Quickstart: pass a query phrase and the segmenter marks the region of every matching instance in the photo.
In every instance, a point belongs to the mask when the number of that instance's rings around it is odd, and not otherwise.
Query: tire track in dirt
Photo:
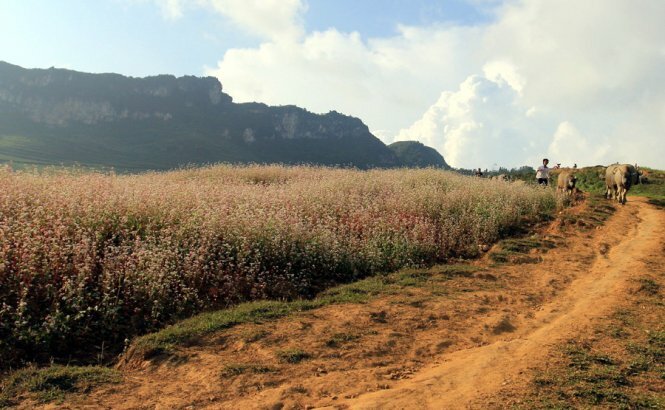
[[[589,271],[571,283],[568,289],[536,313],[530,323],[525,323],[522,331],[512,335],[510,340],[501,340],[485,346],[458,351],[444,356],[443,363],[423,369],[414,378],[406,380],[391,389],[365,394],[355,399],[340,403],[354,409],[459,408],[485,408],[490,404],[485,401],[507,383],[521,383],[527,380],[527,370],[545,357],[551,346],[582,332],[592,318],[608,313],[626,291],[626,282],[644,270],[643,255],[659,255],[661,240],[665,235],[665,218],[662,212],[648,205],[642,199],[634,198],[628,204],[620,209],[604,229],[604,239],[610,242],[619,242],[610,251],[597,258]]]

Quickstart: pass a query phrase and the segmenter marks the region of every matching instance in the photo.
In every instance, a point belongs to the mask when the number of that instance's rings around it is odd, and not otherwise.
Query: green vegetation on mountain
[[[434,167],[446,169],[452,169],[445,161],[442,155],[437,152],[436,150],[417,141],[398,141],[387,146],[394,152],[400,162],[406,166],[422,168],[425,167]]]
[[[216,78],[186,76],[177,78],[170,75],[136,78],[113,74],[90,74],[61,69],[26,69],[0,61],[0,162],[43,165],[74,164],[96,167],[111,167],[123,171],[131,171],[171,169],[187,165],[224,162],[235,163],[265,163],[338,165],[362,168],[408,166],[431,162],[432,152],[422,159],[412,153],[399,160],[396,154],[371,133],[361,120],[334,111],[321,115],[293,106],[272,107],[258,103],[234,103]]]

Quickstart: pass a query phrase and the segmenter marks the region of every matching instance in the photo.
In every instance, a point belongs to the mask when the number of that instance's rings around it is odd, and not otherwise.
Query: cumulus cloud
[[[476,28],[461,27],[433,32],[428,28],[398,27],[398,35],[390,38],[364,39],[358,32],[344,33],[334,29],[309,33],[299,41],[281,42],[264,42],[258,48],[229,49],[217,66],[208,70],[207,74],[219,77],[227,91],[238,101],[260,101],[276,105],[296,104],[317,112],[335,110],[360,117],[374,130],[379,130],[390,141],[402,127],[418,119],[442,90],[457,86],[467,75],[466,63],[475,57],[460,50],[472,43],[473,35],[468,34]]]
[[[421,118],[409,127],[400,131],[395,140],[418,140],[439,150],[452,166],[468,168],[506,166],[514,166],[514,158],[527,158],[546,147],[547,135],[540,130],[545,127],[545,119],[529,114],[529,110],[524,107],[520,99],[521,83],[513,77],[508,81],[491,69],[497,65],[491,64],[486,71],[491,74],[469,76],[456,91],[446,91],[442,93],[437,102],[430,107]],[[514,74],[514,69],[506,71]]]
[[[239,26],[254,35],[274,41],[291,41],[299,39],[304,33],[302,21],[302,14],[306,9],[306,4],[299,0],[200,0],[200,2],[206,4],[217,12],[226,16]]]
[[[292,40],[300,38],[304,32],[302,20],[302,14],[307,8],[305,3],[300,0],[153,0],[161,10],[164,17],[168,19],[177,19],[183,17],[185,10],[189,8],[206,8],[228,18],[231,22],[251,35],[264,39],[275,41]]]
[[[521,97],[525,82],[524,78],[519,74],[515,65],[507,61],[491,61],[484,66],[483,70],[485,77],[497,83],[505,83],[512,87]]]
[[[558,125],[548,149],[548,156],[555,159],[557,163],[561,163],[569,167],[581,159],[580,153],[584,153],[587,163],[595,163],[599,164],[603,163],[606,158],[610,148],[609,144],[600,142],[597,138],[594,145],[584,136],[580,132],[572,123],[565,121]]]
[[[662,115],[657,114],[665,105],[665,55],[662,51],[662,40],[665,36],[665,3],[661,1],[642,1],[638,6],[620,0],[576,2],[571,1],[551,2],[538,0],[510,5],[504,8],[496,23],[487,29],[485,54],[494,58],[509,56],[527,80],[523,95],[524,102],[557,117],[560,123],[551,138],[550,155],[574,156],[583,164],[639,161],[656,166],[664,166],[665,144],[661,143],[665,129]]]
[[[665,167],[665,122],[665,49],[661,40],[665,37],[665,1],[645,0],[637,4],[619,0],[560,1],[536,0],[510,1],[500,4],[493,0],[470,0],[477,5],[494,8],[494,21],[476,26],[434,25],[420,27],[398,26],[396,35],[382,38],[365,38],[358,33],[333,30],[304,33],[302,18],[307,3],[297,0],[198,0],[200,4],[222,14],[263,40],[258,47],[228,50],[209,74],[218,76],[235,101],[260,101],[272,104],[296,104],[317,112],[335,110],[360,117],[386,142],[411,137],[439,149],[452,165],[468,167],[537,165],[545,154],[555,162],[575,162],[581,165],[614,162],[636,162]]]

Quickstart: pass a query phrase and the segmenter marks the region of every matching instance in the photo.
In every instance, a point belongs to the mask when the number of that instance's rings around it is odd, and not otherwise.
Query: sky
[[[236,102],[258,101],[273,105],[294,104],[320,114],[333,110],[361,118],[375,135],[387,143],[402,140],[417,140],[435,148],[456,168],[538,166],[544,156],[564,166],[606,164],[618,162],[665,168],[665,23],[665,0],[168,0],[0,0],[0,60],[27,67],[57,67],[89,72],[115,72],[136,77],[163,74],[216,76]]]

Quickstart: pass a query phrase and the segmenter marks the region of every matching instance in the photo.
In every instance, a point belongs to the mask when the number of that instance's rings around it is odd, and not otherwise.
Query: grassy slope
[[[630,195],[643,196],[648,198],[648,202],[662,209],[665,209],[665,171],[646,168],[643,171],[648,174],[648,182],[643,184],[637,185],[631,188]]]
[[[136,338],[124,360],[131,360],[136,358],[140,360],[172,351],[175,347],[185,345],[220,330],[246,323],[256,323],[280,318],[298,312],[315,309],[333,304],[356,303],[364,303],[377,296],[398,292],[401,288],[423,282],[430,276],[427,271],[408,269],[385,275],[380,275],[345,285],[335,287],[323,292],[317,297],[311,300],[281,301],[263,301],[246,303],[227,309],[204,313],[176,323],[160,331]],[[475,269],[468,265],[443,265],[433,267],[428,271],[435,271],[443,277],[452,277],[458,275],[468,275]]]
[[[95,386],[110,383],[118,383],[121,379],[120,373],[114,369],[98,366],[66,366],[54,365],[49,367],[41,369],[30,367],[14,372],[3,380],[0,386],[0,408],[8,407],[16,403],[17,399],[30,399],[40,403],[44,403],[61,400],[67,393],[84,392],[90,391]]]

